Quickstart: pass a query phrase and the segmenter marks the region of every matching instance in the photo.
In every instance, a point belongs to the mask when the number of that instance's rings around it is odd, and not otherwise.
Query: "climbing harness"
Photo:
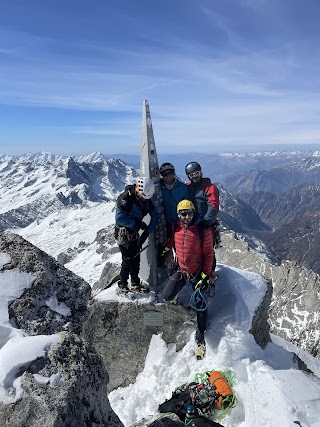
[[[127,248],[128,248],[132,241],[138,240],[139,235],[137,231],[133,230],[130,229],[120,225],[116,224],[115,227],[115,237],[118,242],[119,240],[119,243]]]

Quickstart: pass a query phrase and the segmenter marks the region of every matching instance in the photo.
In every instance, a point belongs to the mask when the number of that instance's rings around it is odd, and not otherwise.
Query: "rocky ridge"
[[[60,340],[56,346],[41,357],[20,367],[19,373],[20,383],[23,394],[16,397],[17,401],[11,404],[0,403],[0,424],[4,427],[49,427],[106,426],[115,427],[123,425],[110,406],[107,395],[108,374],[100,357],[80,336],[90,297],[90,287],[84,280],[73,274],[52,258],[17,235],[9,234],[0,234],[0,252],[7,255],[9,260],[3,267],[0,274],[16,270],[33,274],[34,280],[30,287],[8,306],[11,323],[20,328],[31,337],[37,335],[59,334]]]

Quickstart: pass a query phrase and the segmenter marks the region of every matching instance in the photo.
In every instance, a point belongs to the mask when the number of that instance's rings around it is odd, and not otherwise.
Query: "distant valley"
[[[241,199],[255,211],[264,224],[270,227],[271,231],[251,231],[254,235],[264,241],[282,259],[288,259],[310,268],[319,274],[320,266],[318,254],[320,239],[320,153],[316,152],[311,156],[265,170],[255,170],[222,180],[222,184],[227,190]]]

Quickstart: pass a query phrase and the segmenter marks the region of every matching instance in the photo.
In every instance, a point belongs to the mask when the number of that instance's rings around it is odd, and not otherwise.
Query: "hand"
[[[137,220],[135,220],[135,223],[134,230],[139,231],[140,229],[145,230],[148,226],[145,222]]]
[[[199,227],[202,227],[204,229],[209,229],[211,227],[210,223],[206,220],[202,220],[201,222],[200,220]]]
[[[138,220],[135,220],[135,224],[133,228],[135,231],[139,231],[141,227],[142,221]]]
[[[202,290],[206,290],[208,286],[208,281],[211,279],[203,272],[202,271],[200,276],[201,276],[200,280],[196,283],[195,288],[195,289],[200,288]]]
[[[140,225],[140,229],[145,230],[147,229],[148,225],[144,222],[142,221]]]
[[[143,232],[138,239],[137,243],[139,248],[141,249],[143,245],[147,238],[148,238],[149,234],[147,230],[144,230]]]
[[[160,256],[162,257],[163,256],[169,251],[172,249],[167,246],[165,246]]]

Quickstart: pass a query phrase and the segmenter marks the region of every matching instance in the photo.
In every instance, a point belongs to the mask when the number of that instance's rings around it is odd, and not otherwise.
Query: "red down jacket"
[[[204,272],[207,276],[211,273],[214,256],[213,245],[213,240],[211,230],[203,229],[203,239],[200,238],[197,225],[192,225],[185,228],[179,220],[173,238],[179,266],[181,269],[189,274],[193,275],[197,273]]]

